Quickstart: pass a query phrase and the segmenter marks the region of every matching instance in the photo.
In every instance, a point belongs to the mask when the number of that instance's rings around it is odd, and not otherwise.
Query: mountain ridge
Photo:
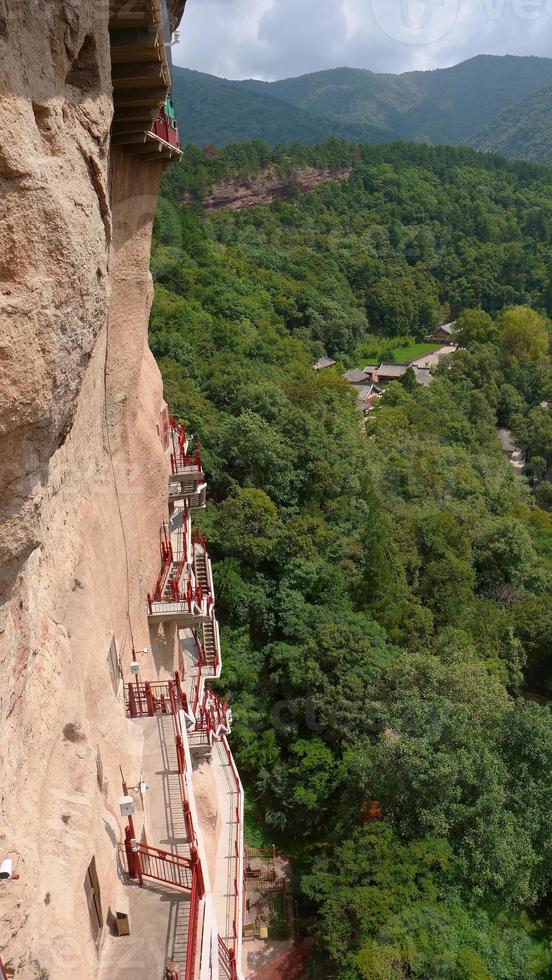
[[[253,79],[225,79],[181,68],[175,68],[174,95],[184,140],[201,145],[212,143],[216,145],[260,139],[271,145],[299,142],[312,146],[333,136],[355,142],[383,142],[398,140],[455,145],[473,145],[480,149],[494,149],[499,136],[494,129],[495,121],[500,131],[508,128],[508,111],[526,112],[532,98],[552,85],[552,58],[480,55],[448,68],[405,72],[400,75],[344,66],[270,82]],[[546,162],[552,158],[544,140],[537,139],[534,159]],[[506,138],[503,152],[516,157],[524,150],[515,144],[511,150]],[[542,128],[537,115],[533,124],[539,132]],[[486,129],[491,128],[486,146]]]

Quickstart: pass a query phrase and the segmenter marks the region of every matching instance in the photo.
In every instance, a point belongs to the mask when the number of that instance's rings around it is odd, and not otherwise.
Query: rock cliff
[[[112,94],[108,4],[89,0],[29,0],[24,4],[0,0],[0,323],[0,861],[11,857],[16,878],[0,882],[0,956],[10,977],[58,980],[97,977],[98,961],[83,888],[90,862],[94,858],[106,913],[116,885],[116,849],[122,822],[118,812],[121,764],[128,779],[137,777],[141,746],[133,744],[121,706],[119,658],[127,668],[133,651],[148,645],[145,595],[157,575],[158,529],[166,508],[167,469],[158,431],[164,405],[160,378],[146,341],[152,293],[149,260],[151,230],[162,163],[143,161],[111,146]],[[151,674],[173,666],[157,648],[155,664],[147,654]],[[175,27],[184,0],[172,0],[168,7]]]
[[[303,167],[288,175],[280,175],[270,170],[264,171],[253,178],[222,181],[214,185],[212,189],[201,201],[206,211],[211,211],[224,209],[236,211],[259,204],[268,204],[275,200],[307,193],[322,184],[334,181],[344,181],[351,176],[352,168],[344,168],[335,171],[318,169],[311,167]],[[180,203],[187,204],[193,203],[192,195],[183,195]]]

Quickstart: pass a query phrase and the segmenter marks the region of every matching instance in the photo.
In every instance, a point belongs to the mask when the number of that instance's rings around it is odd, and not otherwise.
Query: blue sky
[[[181,41],[173,50],[175,64],[230,78],[256,77],[270,80],[343,65],[397,73],[413,69],[425,69],[449,66],[477,54],[530,54],[552,56],[552,0],[189,0],[180,29]]]

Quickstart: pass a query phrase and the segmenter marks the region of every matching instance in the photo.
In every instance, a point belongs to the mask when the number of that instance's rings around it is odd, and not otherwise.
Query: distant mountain
[[[552,86],[548,86],[535,94],[529,96],[510,106],[484,127],[470,142],[476,148],[499,153],[505,156],[545,163],[552,163]]]
[[[460,144],[509,105],[552,82],[552,59],[532,57],[497,56],[478,56],[451,68],[394,75],[347,68],[340,68],[270,83],[251,81],[240,83],[253,91],[264,92],[320,117],[358,125],[368,124],[385,128],[407,139],[435,143]]]
[[[314,145],[325,141],[334,136],[353,142],[378,142],[396,138],[397,134],[388,131],[385,126],[365,124],[342,123],[338,120],[319,118],[316,114],[285,102],[262,90],[249,89],[247,82],[231,81],[195,71],[173,67],[173,97],[183,140],[201,145],[212,144],[220,146],[230,143],[254,140],[262,140],[273,146],[279,143],[286,144],[297,142],[307,145]]]
[[[476,145],[486,149],[486,127],[498,126],[496,140],[507,127],[508,114],[514,105],[521,115],[531,109],[533,97],[543,98],[548,86],[552,86],[552,58],[481,55],[451,68],[422,72],[409,72],[402,75],[380,74],[361,69],[339,68],[272,82],[226,80],[180,68],[174,68],[174,97],[184,139],[199,144],[212,143],[218,145],[260,138],[271,145],[297,141],[309,145],[335,136],[355,141],[381,142],[393,139],[406,139],[420,142]],[[535,152],[548,141],[538,111],[534,117]],[[507,140],[503,152],[510,153]]]

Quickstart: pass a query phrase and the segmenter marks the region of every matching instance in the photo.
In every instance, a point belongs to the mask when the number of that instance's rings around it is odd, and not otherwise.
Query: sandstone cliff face
[[[131,742],[109,656],[115,645],[127,671],[133,650],[149,645],[145,596],[158,571],[158,530],[166,504],[167,470],[156,427],[163,407],[161,379],[146,344],[152,290],[149,267],[150,238],[161,164],[141,162],[109,148],[112,110],[108,24],[109,4],[90,0],[29,0],[25,3],[0,2],[0,512],[0,860],[11,856],[18,879],[0,883],[0,955],[11,976],[57,980],[97,977],[98,963],[83,887],[90,860],[95,856],[105,917],[117,883],[116,847],[121,823],[118,808],[121,763],[129,783],[138,778],[141,746]],[[166,651],[143,668],[152,675],[172,667],[172,649]],[[176,22],[184,3],[174,0],[171,10]]]
[[[322,184],[334,181],[340,182],[349,178],[353,168],[343,168],[339,170],[322,170],[311,167],[302,167],[289,176],[282,176],[270,171],[266,171],[253,178],[242,180],[234,180],[222,181],[214,185],[211,192],[201,200],[205,210],[210,211],[225,209],[236,211],[259,204],[268,204],[275,200],[307,193]],[[192,195],[184,195],[181,200],[184,205],[193,203]]]

